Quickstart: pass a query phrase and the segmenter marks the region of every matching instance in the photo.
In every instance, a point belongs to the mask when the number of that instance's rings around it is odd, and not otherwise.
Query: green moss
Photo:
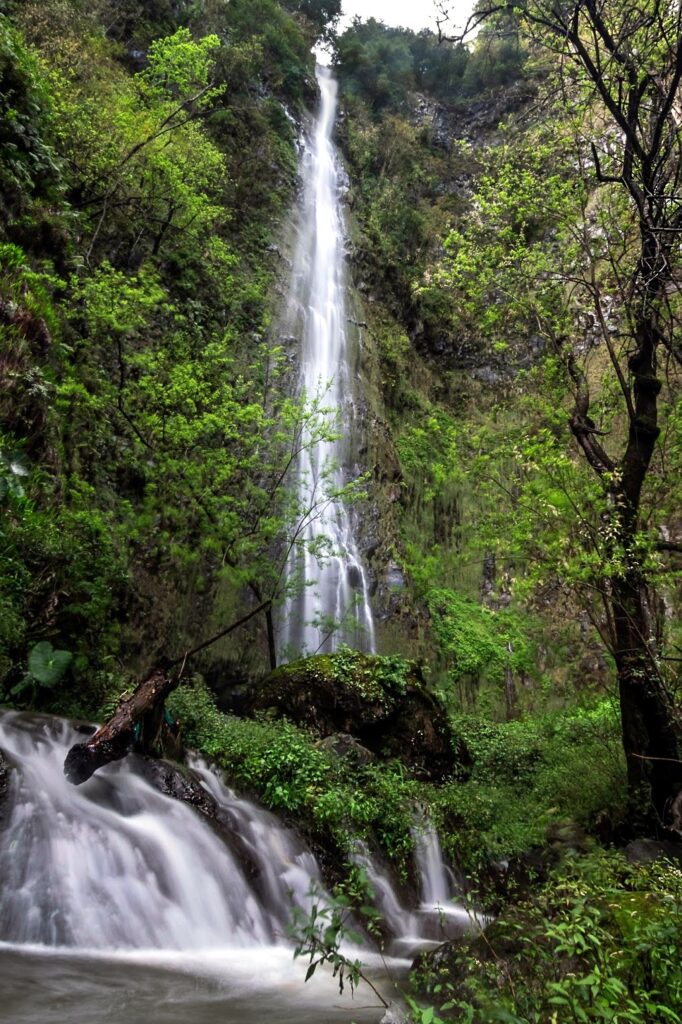
[[[397,655],[391,656],[368,655],[343,645],[334,654],[318,655],[294,661],[275,670],[268,678],[268,687],[286,686],[303,679],[309,682],[316,681],[341,684],[345,689],[355,693],[364,701],[392,705],[396,697],[404,694],[409,686],[419,692],[425,692],[424,680],[415,664]]]

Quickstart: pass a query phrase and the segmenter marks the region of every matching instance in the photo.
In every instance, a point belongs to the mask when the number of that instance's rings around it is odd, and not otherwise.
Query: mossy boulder
[[[250,713],[265,712],[286,718],[294,723],[308,728],[321,738],[347,733],[379,757],[398,758],[411,768],[417,777],[436,780],[452,774],[466,759],[465,752],[452,736],[445,710],[436,697],[428,691],[422,673],[416,664],[399,657],[386,657],[364,654],[345,648],[334,654],[314,656],[293,662],[272,672],[258,688],[251,700]]]

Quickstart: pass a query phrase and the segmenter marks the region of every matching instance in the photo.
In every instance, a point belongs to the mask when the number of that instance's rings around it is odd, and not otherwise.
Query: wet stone
[[[0,828],[2,828],[6,820],[8,812],[6,799],[9,791],[12,772],[12,766],[0,749]]]
[[[169,796],[189,804],[209,818],[214,818],[216,814],[216,808],[213,800],[196,778],[180,766],[166,761],[147,758],[143,758],[141,762],[141,773],[151,785],[164,795]]]
[[[379,1024],[409,1024],[410,1019],[403,1008],[398,1004],[394,1002],[389,1005]]]

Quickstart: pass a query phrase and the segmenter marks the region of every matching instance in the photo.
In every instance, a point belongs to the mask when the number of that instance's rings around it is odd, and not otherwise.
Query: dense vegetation
[[[6,693],[30,687],[34,699],[50,703],[44,680],[21,673],[35,643],[54,640],[73,655],[57,703],[90,714],[129,670],[144,669],[170,644],[176,653],[208,615],[221,625],[244,588],[271,596],[282,577],[269,554],[274,540],[296,527],[297,511],[281,482],[305,410],[287,394],[282,353],[266,334],[271,317],[277,226],[290,203],[296,174],[295,119],[312,95],[311,44],[335,5],[308,5],[312,19],[273,2],[231,4],[227,21],[220,5],[190,6],[157,5],[146,20],[117,4],[55,3],[20,4],[0,21],[4,102],[2,152],[2,494],[3,508],[0,667]],[[321,415],[313,433],[326,429]]]
[[[0,11],[0,688],[4,704],[79,716],[106,717],[137,679],[257,608],[261,613],[201,656],[169,703],[187,742],[212,757],[238,786],[304,829],[346,894],[362,885],[348,859],[359,837],[380,851],[409,888],[415,806],[428,809],[448,855],[471,878],[472,900],[503,912],[486,937],[421,965],[417,981],[428,1007],[413,1007],[416,1021],[680,1021],[679,870],[667,862],[634,866],[617,850],[638,834],[669,841],[682,835],[679,686],[681,412],[679,390],[680,4],[490,3],[474,43],[358,21],[338,36],[339,0],[152,0],[3,0]],[[275,618],[291,586],[286,561],[309,514],[286,483],[297,452],[337,429],[319,396],[297,396],[289,341],[277,337],[277,310],[286,273],[287,217],[297,191],[297,137],[315,97],[313,44],[329,44],[341,94],[338,140],[347,165],[350,259],[364,339],[365,467],[360,536],[375,580],[379,660],[343,648],[324,667],[332,685],[351,686],[365,702],[402,696],[417,676],[448,726],[453,758],[446,777],[419,769],[387,746],[374,757],[325,745],[306,722],[230,714],[276,662]]]

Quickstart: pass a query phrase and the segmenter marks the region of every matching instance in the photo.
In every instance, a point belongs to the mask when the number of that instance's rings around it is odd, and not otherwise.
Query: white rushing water
[[[143,760],[133,756],[103,768],[83,786],[73,787],[62,774],[66,751],[83,736],[69,722],[8,712],[0,718],[0,746],[11,766],[8,792],[0,805],[0,984],[13,994],[0,1005],[0,1023],[129,1024],[153,1019],[156,1024],[179,1024],[190,1019],[196,1024],[255,1024],[267,1018],[270,1024],[375,1023],[380,1015],[365,991],[361,1003],[339,995],[334,980],[323,971],[304,986],[305,960],[294,962],[288,930],[293,906],[308,912],[312,899],[325,901],[318,862],[299,836],[270,813],[231,792],[216,771],[200,760],[192,761],[189,777],[212,811],[211,818],[187,802],[163,794],[152,782]],[[436,832],[426,824],[417,834],[417,866],[424,902],[411,909],[399,895],[389,874],[360,843],[354,860],[365,869],[389,935],[392,970],[405,971],[414,952],[466,931],[473,923],[463,908],[449,898],[452,878],[443,862]],[[351,952],[370,965],[378,984],[388,992],[387,961],[365,948]]]
[[[132,757],[106,767],[79,788],[66,782],[62,766],[69,746],[83,738],[69,722],[9,712],[0,718],[0,748],[11,765],[9,789],[0,806],[0,1020],[4,1024],[121,1024],[262,1024],[321,1024],[375,1023],[381,1015],[374,997],[353,1000],[348,990],[341,996],[330,972],[320,971],[305,985],[306,960],[294,961],[288,931],[293,906],[309,909],[311,884],[323,894],[318,864],[301,839],[271,814],[236,796],[206,763],[195,761],[190,774],[214,804],[213,820],[183,801],[164,795],[149,781],[140,758]],[[378,984],[386,989],[386,971],[373,953],[363,954]]]
[[[183,802],[160,793],[145,777],[134,770],[134,758],[105,768],[80,788],[69,785],[62,772],[66,751],[79,737],[69,725],[7,714],[0,722],[0,747],[19,770],[12,773],[9,820],[0,834],[0,877],[3,881],[0,908],[0,941],[95,950],[163,949],[193,951],[232,947],[242,948],[283,943],[292,902],[304,907],[310,882],[320,876],[313,858],[298,839],[272,816],[250,805],[250,820],[246,822],[245,805],[202,765],[197,767],[228,825],[240,818],[245,824],[234,832],[239,840],[231,848],[210,821]]]
[[[308,397],[321,396],[323,406],[339,419],[329,426],[342,435],[336,439],[322,439],[312,446],[306,433],[296,469],[300,508],[310,513],[289,564],[289,578],[300,582],[299,591],[286,604],[282,647],[284,653],[332,651],[341,643],[373,652],[375,641],[367,575],[355,541],[352,517],[341,499],[332,497],[347,483],[343,467],[356,461],[350,447],[354,419],[346,295],[347,282],[344,254],[344,223],[341,208],[342,172],[332,139],[336,110],[337,85],[328,69],[317,67],[320,103],[312,134],[302,161],[303,192],[299,215],[297,243],[286,315],[286,333],[300,340],[300,385]]]
[[[423,899],[417,908],[408,907],[401,899],[389,874],[372,856],[364,843],[358,842],[353,859],[365,872],[374,894],[375,903],[392,936],[388,949],[390,956],[412,958],[421,950],[438,945],[447,940],[459,938],[479,928],[484,920],[458,902],[452,882],[452,876],[443,859],[437,833],[431,824],[427,822],[414,831],[417,872]]]

